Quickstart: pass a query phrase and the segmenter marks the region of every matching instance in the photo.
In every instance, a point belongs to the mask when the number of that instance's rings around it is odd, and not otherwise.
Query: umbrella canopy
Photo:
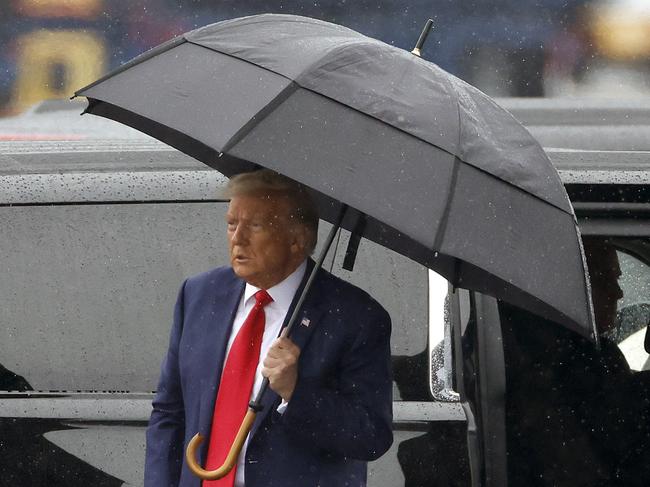
[[[229,176],[264,165],[312,188],[324,219],[333,221],[342,202],[354,210],[343,220],[343,227],[405,255],[439,272],[456,286],[484,292],[557,321],[586,336],[596,337],[585,271],[586,267],[572,208],[557,173],[538,143],[514,118],[483,93],[421,58],[338,25],[303,17],[267,14],[230,20],[200,28],[153,49],[77,93],[89,99],[88,112],[120,121],[166,142]]]

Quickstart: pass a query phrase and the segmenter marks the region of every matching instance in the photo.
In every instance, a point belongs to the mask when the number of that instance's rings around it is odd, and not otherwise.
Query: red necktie
[[[223,371],[215,404],[208,449],[206,465],[206,470],[212,470],[218,468],[223,464],[247,410],[259,358],[263,334],[265,326],[265,317],[264,306],[273,301],[270,295],[263,289],[254,294],[256,302],[239,331],[229,351]],[[235,479],[236,465],[226,476],[221,479],[213,481],[203,481],[203,487],[232,487]]]

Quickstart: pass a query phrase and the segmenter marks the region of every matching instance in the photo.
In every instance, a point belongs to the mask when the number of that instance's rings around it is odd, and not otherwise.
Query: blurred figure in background
[[[476,0],[459,0],[452,3],[439,1],[445,8],[447,18],[437,24],[436,50],[431,59],[445,69],[494,96],[544,96],[544,69],[548,50],[555,38],[573,25],[577,12],[591,0],[498,0],[487,2]]]

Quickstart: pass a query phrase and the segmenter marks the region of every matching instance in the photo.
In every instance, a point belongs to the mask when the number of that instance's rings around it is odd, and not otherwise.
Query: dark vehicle
[[[560,172],[580,225],[589,267],[600,347],[538,317],[476,293],[457,290],[450,295],[450,331],[454,368],[453,387],[457,389],[467,417],[467,441],[473,486],[641,486],[650,484],[650,431],[647,426],[650,403],[650,338],[648,331],[650,316],[650,117],[648,100],[637,103],[533,100],[502,100],[503,104],[535,134]],[[557,285],[562,287],[562,276],[558,276]]]
[[[160,364],[167,342],[176,290],[184,277],[227,262],[223,225],[225,202],[218,195],[225,180],[220,174],[158,142],[112,122],[79,116],[79,105],[44,104],[28,115],[0,121],[0,197],[1,247],[0,380],[0,486],[142,485],[145,430]],[[534,351],[543,338],[572,340],[570,333],[551,323],[514,323],[518,311],[480,294],[456,290],[450,293],[446,308],[447,281],[400,255],[366,241],[362,242],[354,272],[340,271],[348,236],[343,232],[333,258],[326,260],[327,268],[371,292],[390,311],[393,320],[394,404],[395,443],[386,455],[369,466],[370,486],[471,485],[479,486],[535,485],[521,473],[523,448],[530,432],[520,420],[533,410],[517,371],[553,366],[521,352],[523,345]],[[614,338],[633,370],[650,368],[643,341],[650,305],[650,206],[650,103],[572,104],[560,100],[501,100],[539,138],[559,170],[576,211],[583,234],[615,244],[622,274],[619,281],[624,297],[619,302],[620,325]],[[572,460],[566,460],[567,482],[556,476],[557,485],[580,485],[569,469]],[[631,457],[625,466],[639,471],[643,458]],[[628,409],[643,414],[646,395]],[[549,331],[544,337],[535,336],[536,328]],[[530,384],[540,379],[530,374]]]

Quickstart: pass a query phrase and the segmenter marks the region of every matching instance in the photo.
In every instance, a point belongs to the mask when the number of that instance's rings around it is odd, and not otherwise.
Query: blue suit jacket
[[[390,358],[390,319],[386,311],[365,292],[321,269],[302,308],[302,318],[308,318],[309,326],[297,323],[290,338],[301,348],[298,381],[289,405],[282,415],[275,411],[281,399],[270,389],[265,396],[264,409],[258,413],[252,429],[246,454],[245,478],[247,487],[333,487],[366,485],[366,462],[382,455],[392,443],[392,384]],[[199,487],[200,482],[187,468],[184,458],[185,447],[195,432],[209,437],[215,399],[232,324],[245,285],[229,267],[215,269],[186,280],[180,291],[175,310],[169,348],[161,368],[161,375],[147,434],[145,481],[146,487],[189,486]],[[200,448],[200,461],[204,466],[208,440]],[[314,265],[310,260],[306,278]],[[293,308],[301,289],[294,299]]]

